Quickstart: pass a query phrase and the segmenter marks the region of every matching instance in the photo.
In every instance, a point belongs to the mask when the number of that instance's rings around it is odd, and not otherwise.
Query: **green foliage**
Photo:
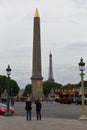
[[[44,81],[43,84],[43,92],[46,97],[47,97],[51,90],[52,88],[54,91],[55,93],[55,90],[61,88],[62,85],[60,84],[58,84],[55,82]]]
[[[10,87],[9,85],[10,91],[10,96],[16,96],[17,95],[19,91],[19,87],[16,81],[11,79],[10,80]],[[3,93],[5,89],[6,91],[8,83],[8,78],[6,76],[2,75],[0,75],[0,97],[2,92]]]
[[[84,81],[84,87],[87,87],[87,81]],[[80,83],[79,81],[78,86],[81,87],[81,82]]]
[[[24,92],[22,95],[22,96],[26,97],[30,95],[32,92],[32,88],[31,84],[27,84],[29,85],[26,85]]]
[[[46,97],[47,97],[49,93],[50,93],[51,87],[50,83],[46,81],[44,81],[43,84],[43,92]]]
[[[71,89],[72,90],[74,88],[80,88],[81,86],[81,82],[80,82],[76,84],[72,84],[68,83],[68,84],[63,86],[63,89],[68,89],[66,90]],[[84,81],[84,88],[87,87],[87,81]]]
[[[0,96],[2,91],[2,94],[6,88],[7,82],[7,77],[3,75],[4,76],[0,75]]]
[[[63,89],[68,89],[72,90],[74,86],[74,85],[69,83],[66,85],[64,85]]]
[[[10,80],[10,95],[12,96],[16,96],[18,93],[20,88],[19,87],[16,81],[12,80]]]

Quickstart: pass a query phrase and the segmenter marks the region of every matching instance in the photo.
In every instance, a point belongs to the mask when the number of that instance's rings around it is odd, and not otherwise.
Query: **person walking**
[[[42,105],[39,99],[35,101],[36,107],[36,112],[37,120],[40,119],[41,121],[41,111]]]
[[[32,105],[31,107],[32,104],[30,100],[30,98],[28,98],[28,101],[27,99],[25,108],[26,112],[26,118],[27,122],[29,120],[31,120],[31,115]]]

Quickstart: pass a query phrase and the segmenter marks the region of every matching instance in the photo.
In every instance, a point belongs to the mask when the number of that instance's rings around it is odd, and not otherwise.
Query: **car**
[[[77,96],[79,97],[76,97],[75,102],[75,104],[80,104],[81,105],[82,104],[82,100],[81,96]],[[84,99],[84,103],[86,106],[87,102],[87,99],[85,97]]]
[[[72,99],[68,98],[62,98],[60,101],[61,104],[72,104]]]
[[[55,98],[55,102],[61,103],[59,102],[61,102],[61,98],[57,97]]]
[[[7,105],[2,103],[0,103],[0,115],[4,115],[6,113],[7,109]],[[12,114],[14,114],[14,110],[15,111],[13,107],[9,106],[9,109]]]
[[[55,99],[50,97],[50,98],[47,99],[47,102],[55,102]]]

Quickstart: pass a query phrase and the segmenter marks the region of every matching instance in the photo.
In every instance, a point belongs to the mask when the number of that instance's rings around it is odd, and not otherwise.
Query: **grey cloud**
[[[87,43],[85,42],[80,43],[82,42],[78,43],[68,43],[67,47],[66,45],[67,49],[82,49],[87,50]]]
[[[28,46],[25,46],[16,48],[12,49],[9,49],[9,52],[16,53],[21,53],[26,52],[26,53],[30,51],[32,49]]]
[[[0,0],[1,5],[2,4],[10,2],[13,2],[15,0]]]
[[[5,17],[7,18],[5,19],[10,20],[14,20],[19,18],[15,15],[10,15]]]
[[[22,49],[18,48],[20,49],[5,50],[2,52],[0,52],[0,66],[2,63],[2,66],[6,66],[8,63],[12,65],[16,68],[19,68],[19,70],[24,71],[24,69],[27,69],[29,65],[30,67],[32,63],[32,58],[31,60],[32,55],[31,57],[32,53],[28,46],[26,49],[26,47],[24,48],[25,47],[21,48]]]
[[[77,83],[80,79],[79,75],[79,71],[78,66],[67,66],[64,68],[65,67],[60,67],[56,68],[56,71],[54,68],[54,79],[58,82],[64,85],[70,83]],[[77,63],[76,62],[76,64],[77,64]],[[68,76],[67,77],[67,75],[68,75]]]
[[[23,21],[28,21],[32,19],[30,14],[27,14],[27,15],[20,17],[22,16],[18,17],[17,15],[11,15],[4,17],[7,18],[5,19],[9,21],[14,20],[12,21],[16,20]]]
[[[78,83],[79,79],[80,81],[79,70],[78,61],[75,63],[75,65],[70,64],[72,65],[69,64],[66,65],[64,64],[59,65],[61,64],[54,65],[56,64],[53,64],[53,73],[55,81],[64,85],[70,83]],[[44,81],[45,80],[49,79],[48,78],[48,75],[49,68],[45,67],[46,70],[48,70],[46,73],[43,69],[43,77],[45,77]]]
[[[2,51],[0,53],[5,53],[3,52],[7,53],[6,52],[9,54],[18,54],[29,53],[30,52],[32,48],[29,46],[20,46],[18,47],[19,46],[12,48],[9,49],[9,48]]]
[[[80,12],[82,13],[78,12],[80,13],[74,13],[70,15],[58,16],[54,17],[56,16],[52,17],[47,17],[47,19],[43,18],[45,19],[42,19],[43,24],[44,23],[54,23],[52,24],[56,23],[59,24],[57,23],[62,23],[60,24],[64,23],[68,22],[66,23],[70,22],[69,23],[79,24],[80,22],[80,18],[81,20],[86,17],[87,17],[87,12]],[[49,22],[49,21],[50,21],[51,22]]]
[[[21,20],[25,20],[28,21],[32,19],[32,17],[31,13],[29,13],[27,14],[21,18]]]
[[[0,4],[4,3],[3,2],[3,0],[0,0]]]
[[[75,4],[79,5],[83,5],[87,4],[87,0],[72,0]]]
[[[76,8],[86,8],[87,10],[87,0],[73,0],[71,1],[75,4]]]
[[[20,65],[21,66],[17,65],[19,66],[16,65],[13,69],[12,74],[13,72],[12,78],[14,78],[18,83],[21,88],[24,88],[27,84],[31,83],[31,80],[30,79],[32,75],[31,74],[31,70],[30,66],[29,68],[27,64],[26,66]]]

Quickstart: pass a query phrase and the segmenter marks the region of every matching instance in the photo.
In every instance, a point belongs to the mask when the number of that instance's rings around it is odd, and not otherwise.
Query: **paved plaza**
[[[87,130],[87,121],[74,120],[72,119],[73,120],[68,119],[50,118],[42,118],[41,122],[39,119],[37,122],[36,118],[32,118],[32,120],[30,121],[26,121],[25,117],[23,116],[16,116],[8,117],[0,116],[0,130]]]
[[[38,121],[36,120],[35,111],[35,106],[33,103],[32,110],[32,120],[30,121],[26,121],[25,114],[25,109],[24,111],[25,105],[25,103],[15,103],[15,113],[14,115],[10,117],[0,116],[0,130],[87,130],[87,122],[85,119],[84,121],[80,120],[79,119],[81,112],[81,105],[77,105],[73,104],[69,105],[64,104],[52,103],[43,103],[42,116],[42,120],[40,121],[39,119]],[[85,105],[87,111],[87,104],[86,106]]]
[[[42,118],[58,118],[62,119],[60,118],[65,119],[74,119],[78,120],[81,114],[81,105],[71,104],[64,104],[56,103],[48,102],[50,103],[44,102],[42,102]],[[24,102],[22,103],[15,103],[14,109],[15,107],[15,114],[13,115],[18,116],[25,116],[25,104]],[[36,117],[36,114],[35,105],[33,102],[32,107],[32,117]],[[87,105],[85,105],[86,111],[87,114]]]

